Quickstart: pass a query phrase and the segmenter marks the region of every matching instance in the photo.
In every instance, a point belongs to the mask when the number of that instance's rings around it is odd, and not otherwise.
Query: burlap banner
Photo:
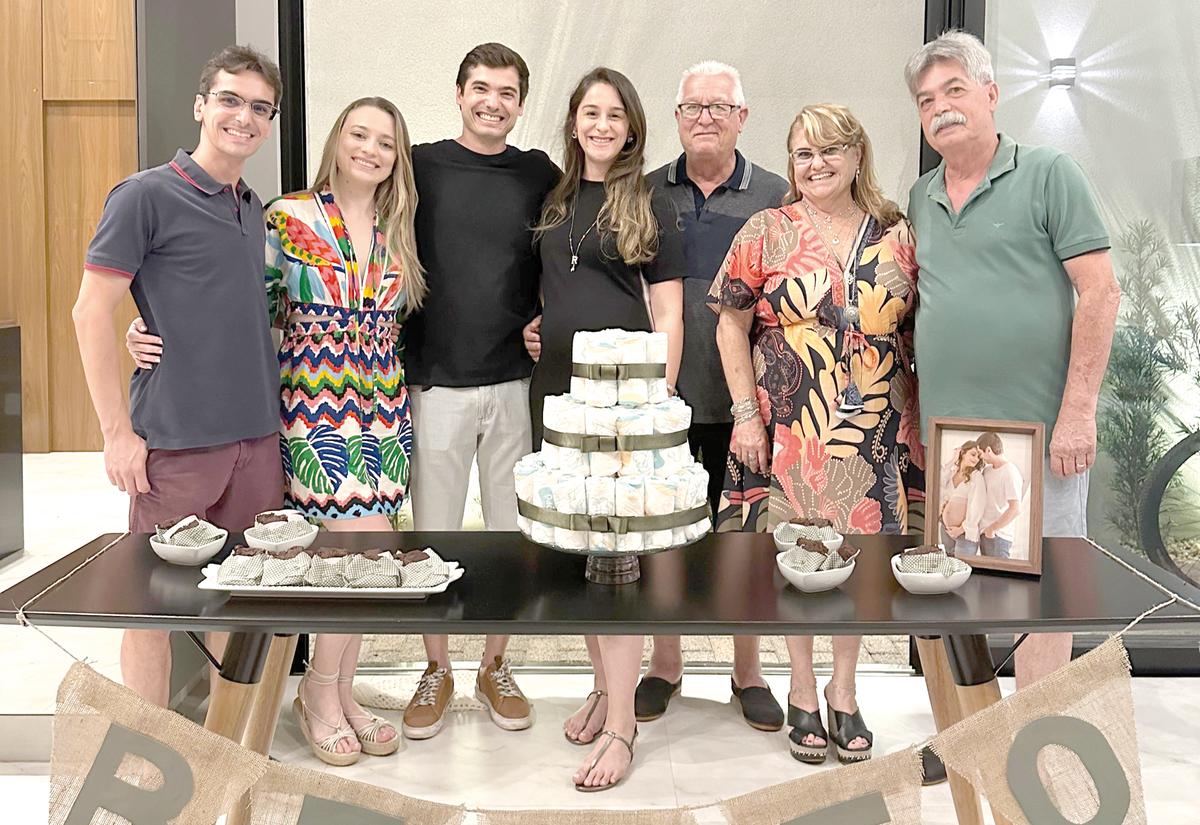
[[[951,769],[961,774],[988,799],[994,811],[1016,825],[1065,825],[1084,822],[1094,825],[1139,825],[1146,822],[1133,708],[1129,660],[1120,638],[1115,636],[1067,666],[943,732],[931,742],[934,750]]]
[[[855,765],[844,766],[751,792],[728,800],[721,805],[727,822],[739,825],[866,825],[870,823],[889,823],[893,825],[918,825],[922,822],[920,802],[922,771],[919,753],[914,747],[896,753]]]
[[[127,825],[131,823],[214,823],[219,815],[232,808],[265,772],[267,759],[222,736],[209,732],[179,715],[148,704],[130,690],[104,678],[83,664],[74,664],[59,687],[54,723],[48,822],[52,825]]]
[[[342,779],[333,774],[271,763],[264,775],[251,791],[251,812],[250,825],[332,825],[336,823],[352,823],[356,825],[457,825],[463,821],[464,808],[424,801],[392,792],[377,786]]]
[[[49,822],[55,825],[160,825],[164,823],[210,823],[237,804],[250,804],[249,825],[315,825],[339,821],[359,825],[459,825],[466,809],[416,799],[326,773],[276,764],[169,711],[151,706],[129,691],[77,663],[60,686],[54,732]],[[1128,661],[1119,637],[1115,637],[1053,675],[946,730],[932,741],[933,750],[988,798],[994,810],[1013,823],[1048,825],[1087,822],[1097,825],[1138,825],[1145,822]],[[713,821],[715,812],[734,825],[919,825],[921,770],[917,749],[911,747],[888,756],[795,779],[708,806],[671,809],[610,811],[474,810],[474,820],[481,825],[537,825],[577,821],[606,825],[685,825]]]

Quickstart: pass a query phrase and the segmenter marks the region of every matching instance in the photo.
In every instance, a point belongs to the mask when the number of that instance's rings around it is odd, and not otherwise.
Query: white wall
[[[628,75],[640,93],[649,123],[648,171],[674,158],[680,150],[672,114],[680,73],[692,63],[712,57],[740,68],[751,115],[738,146],[752,161],[783,174],[787,128],[801,105],[816,102],[846,102],[863,121],[876,147],[882,184],[902,204],[918,171],[919,123],[901,78],[904,61],[922,42],[924,0],[862,0],[841,4],[797,0],[606,0],[589,4],[554,0],[406,0],[402,3],[368,0],[350,4],[334,0],[307,0],[305,22],[309,170],[314,170],[328,128],[346,102],[363,95],[382,95],[398,103],[416,143],[457,136],[462,126],[453,98],[457,65],[468,50],[481,42],[500,41],[519,51],[531,68],[531,90],[525,114],[510,138],[515,146],[544,148],[558,162],[563,151],[557,137],[571,89],[588,69],[603,63]]]
[[[994,57],[1002,97],[997,115],[1000,127],[1020,141],[1053,145],[1069,152],[1081,164],[1096,189],[1103,217],[1115,239],[1131,220],[1152,219],[1178,244],[1197,224],[1194,203],[1184,216],[1180,164],[1200,155],[1200,2],[1193,0],[1055,0],[1005,0],[987,3],[987,43]],[[1200,294],[1200,256],[1194,248],[1177,246],[1179,290],[1194,301]],[[1079,70],[1076,85],[1068,90],[1047,88],[1050,59],[1074,56]]]

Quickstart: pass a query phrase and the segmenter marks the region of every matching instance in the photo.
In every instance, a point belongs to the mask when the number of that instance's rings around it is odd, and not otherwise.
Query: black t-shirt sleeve
[[[652,197],[651,208],[660,230],[658,254],[655,259],[643,268],[644,276],[649,283],[657,283],[685,277],[686,271],[686,263],[683,244],[683,233],[682,224],[676,207],[667,194],[661,190],[655,189]]]

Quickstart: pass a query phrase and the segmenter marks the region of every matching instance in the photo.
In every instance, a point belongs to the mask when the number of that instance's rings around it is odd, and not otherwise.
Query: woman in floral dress
[[[716,530],[768,531],[793,517],[828,518],[845,534],[908,532],[909,503],[923,496],[922,457],[917,431],[915,380],[905,355],[916,295],[914,251],[910,228],[895,204],[883,197],[874,175],[870,142],[857,119],[841,105],[814,105],[801,110],[788,133],[790,193],[784,206],[754,214],[735,238],[709,295],[719,315],[718,342],[734,405],[735,426]],[[870,757],[871,738],[854,701],[854,673],[861,637],[834,638],[834,673],[825,693],[840,760],[857,762]],[[788,708],[792,753],[802,761],[823,762],[829,736],[821,724],[812,660],[812,637],[791,637],[792,682]]]
[[[392,530],[389,518],[401,508],[407,489],[412,438],[409,401],[396,341],[401,320],[421,303],[425,288],[412,230],[416,199],[406,124],[396,106],[384,98],[357,99],[343,110],[327,138],[315,180],[308,190],[279,198],[267,205],[266,281],[276,325],[284,329],[280,352],[282,447],[287,503],[333,530]],[[351,764],[361,751],[378,756],[394,753],[400,743],[393,725],[362,710],[350,693],[362,636],[316,635],[312,657],[294,709],[316,756],[331,764]]]

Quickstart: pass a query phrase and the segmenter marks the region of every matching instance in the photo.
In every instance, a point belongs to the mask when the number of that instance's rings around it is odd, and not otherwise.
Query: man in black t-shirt
[[[528,67],[517,53],[499,43],[478,45],[462,60],[455,86],[463,127],[459,138],[413,147],[413,165],[419,203],[415,219],[416,238],[429,289],[423,309],[407,323],[406,377],[412,403],[414,443],[411,491],[416,530],[461,530],[472,461],[477,461],[485,527],[489,530],[516,530],[517,507],[513,470],[516,460],[532,450],[529,407],[529,379],[533,366],[522,341],[522,330],[538,313],[540,262],[534,250],[532,232],[544,200],[560,173],[544,152],[507,146],[506,139],[522,112],[529,85]],[[424,636],[429,665],[404,715],[403,732],[408,738],[429,738],[441,729],[445,709],[454,693],[446,636]],[[508,636],[488,635],[475,692],[488,706],[493,721],[506,730],[526,729],[531,723],[529,704],[514,681],[504,656]]]

